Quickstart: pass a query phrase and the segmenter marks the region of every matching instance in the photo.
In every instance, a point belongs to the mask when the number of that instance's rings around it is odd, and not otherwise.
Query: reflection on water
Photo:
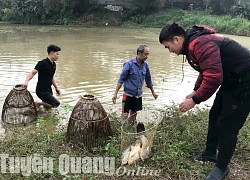
[[[57,70],[55,76],[62,91],[62,95],[58,97],[62,104],[69,104],[74,106],[78,100],[79,96],[87,93],[95,95],[106,108],[110,107],[116,109],[120,109],[122,89],[120,91],[120,95],[116,105],[113,105],[111,101],[115,88],[116,84],[124,62],[136,55],[136,49],[139,44],[147,44],[150,49],[150,54],[148,60],[153,80],[155,90],[160,97],[155,101],[148,88],[144,88],[143,103],[146,106],[153,106],[160,108],[173,102],[179,103],[184,99],[186,95],[192,91],[197,74],[186,62],[182,65],[183,57],[170,54],[158,41],[158,33],[161,29],[135,29],[105,28],[101,29],[72,27],[67,29],[63,27],[23,26],[22,32],[16,28],[10,31],[0,31],[0,79],[0,90],[1,108],[6,97],[14,85],[22,83],[27,75],[35,66],[38,61],[47,57],[46,48],[49,44],[55,44],[61,47],[60,57],[57,63]],[[35,88],[37,80],[37,74],[29,83],[28,89],[32,94],[35,100],[39,100],[35,94]],[[230,36],[250,48],[249,37]],[[213,98],[205,103],[211,105]],[[182,80],[184,74],[184,79]]]

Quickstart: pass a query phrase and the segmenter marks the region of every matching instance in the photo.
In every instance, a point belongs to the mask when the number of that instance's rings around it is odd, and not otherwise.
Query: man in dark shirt
[[[57,107],[61,104],[60,103],[53,95],[53,93],[51,87],[52,83],[55,88],[57,94],[60,95],[61,93],[56,83],[54,76],[56,69],[56,65],[55,60],[56,62],[59,57],[59,52],[61,48],[55,45],[51,45],[47,47],[48,57],[38,62],[33,70],[27,75],[26,79],[23,84],[24,85],[22,86],[27,88],[28,84],[28,83],[34,76],[38,71],[38,80],[36,89],[36,93],[38,97],[43,101],[41,102],[35,102],[37,107],[38,109],[41,105],[47,108]]]

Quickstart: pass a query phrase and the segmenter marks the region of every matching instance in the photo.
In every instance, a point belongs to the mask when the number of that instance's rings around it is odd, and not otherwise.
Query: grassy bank
[[[81,18],[74,22],[73,24],[77,24],[87,26],[117,26],[137,28],[162,28],[167,22],[172,21],[178,22],[186,28],[187,28],[195,24],[199,24],[208,25],[212,27],[219,33],[231,34],[235,35],[250,36],[250,21],[241,17],[232,17],[228,15],[223,15],[219,16],[204,12],[196,11],[185,11],[178,9],[167,9],[167,10],[146,16],[144,15],[138,15],[126,13],[116,12],[106,12],[103,14],[98,13],[85,15]]]
[[[64,118],[52,112],[40,115],[36,122],[32,125],[22,127],[18,126],[8,126],[5,139],[0,142],[0,150],[1,154],[8,154],[11,156],[37,156],[37,154],[42,157],[53,157],[54,161],[53,169],[53,173],[37,173],[31,172],[30,176],[25,176],[21,173],[9,174],[11,173],[0,173],[0,179],[74,179],[127,179],[131,178],[136,179],[189,179],[203,179],[213,166],[213,164],[202,164],[194,160],[193,155],[204,149],[207,129],[208,110],[199,110],[196,114],[192,113],[183,114],[176,109],[170,109],[159,126],[155,135],[152,150],[149,158],[141,162],[134,166],[121,166],[132,170],[140,167],[161,170],[160,176],[119,176],[116,174],[109,176],[102,174],[84,173],[69,173],[63,176],[59,169],[59,165],[58,160],[61,154],[66,154],[71,157],[115,157],[116,169],[121,167],[120,154],[120,139],[121,141],[119,116],[113,113],[110,117],[111,126],[113,131],[113,135],[105,147],[101,148],[95,148],[90,152],[75,146],[67,142],[65,138],[66,131],[66,127],[56,131],[57,124]],[[240,134],[236,151],[230,166],[231,170],[230,179],[250,179],[250,174],[249,170],[250,168],[250,131],[249,133],[250,123],[248,119]]]
[[[185,11],[178,9],[167,9],[167,10],[146,16],[144,15],[140,15],[127,12],[114,12],[106,10],[98,12],[85,14],[82,17],[75,20],[71,20],[66,23],[59,23],[58,25],[64,24],[67,28],[69,24],[69,26],[90,27],[107,27],[111,26],[127,28],[162,28],[167,22],[174,21],[180,23],[185,28],[191,27],[195,24],[209,25],[215,29],[219,33],[246,36],[250,36],[250,21],[241,17],[232,17],[228,15],[220,15],[222,16],[213,15],[207,12],[195,11]],[[0,21],[0,24],[4,24],[6,26],[8,23]]]
[[[141,23],[142,27],[157,27],[161,28],[162,27],[169,21],[173,21],[178,22],[186,28],[196,24],[208,25],[214,28],[217,32],[221,33],[237,35],[250,36],[250,21],[241,17],[222,16],[212,15],[208,13],[204,12],[196,11],[189,12],[191,11],[175,10],[168,10],[163,12],[155,14],[149,15],[151,16],[146,17],[142,24]]]

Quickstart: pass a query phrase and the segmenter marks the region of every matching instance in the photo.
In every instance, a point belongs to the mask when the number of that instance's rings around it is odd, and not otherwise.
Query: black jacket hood
[[[212,28],[208,26],[196,25],[186,30],[186,34],[184,44],[183,43],[183,48],[181,54],[187,55],[188,51],[188,45],[196,38],[202,35],[211,34],[215,34],[215,30]]]

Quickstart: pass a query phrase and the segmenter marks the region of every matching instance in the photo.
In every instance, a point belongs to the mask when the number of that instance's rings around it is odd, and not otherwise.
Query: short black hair
[[[163,41],[173,41],[175,35],[176,36],[181,36],[185,38],[186,34],[186,33],[183,27],[178,24],[174,22],[173,23],[169,23],[163,27],[160,33],[159,37],[159,41],[162,45]]]
[[[139,47],[137,49],[137,56],[138,54],[139,53],[143,53],[145,49],[146,46],[147,48],[147,45],[139,45]]]
[[[49,54],[52,52],[56,52],[61,51],[61,48],[55,45],[49,45],[47,48],[48,55]]]

